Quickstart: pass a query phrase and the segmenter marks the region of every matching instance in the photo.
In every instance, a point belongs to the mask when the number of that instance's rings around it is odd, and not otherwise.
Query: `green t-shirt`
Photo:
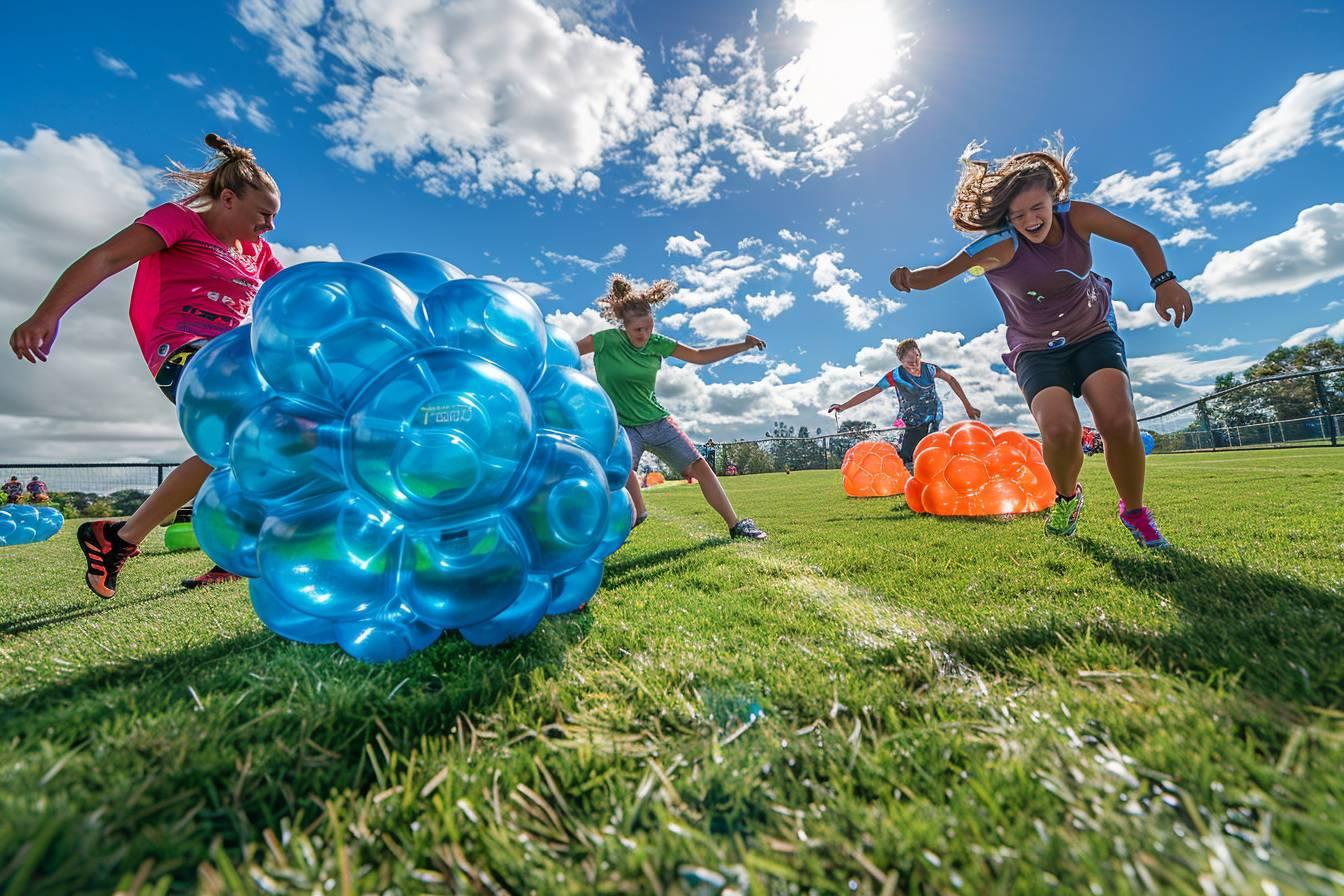
[[[619,422],[626,426],[637,426],[655,422],[669,416],[669,412],[660,405],[655,396],[656,377],[664,358],[672,355],[678,345],[676,341],[656,333],[652,334],[643,349],[635,349],[621,329],[607,329],[594,334],[594,361],[597,380],[611,400],[617,412]]]

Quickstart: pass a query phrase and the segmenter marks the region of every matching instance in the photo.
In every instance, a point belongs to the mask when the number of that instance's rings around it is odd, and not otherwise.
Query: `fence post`
[[[1210,424],[1207,412],[1206,404],[1203,400],[1198,403],[1198,410],[1201,423],[1205,431],[1209,434],[1212,450],[1217,450],[1216,437]]]
[[[163,470],[163,465],[159,465],[156,467],[157,477],[157,485],[162,485],[164,477]]]
[[[1324,425],[1328,425],[1330,442],[1332,446],[1338,446],[1338,434],[1334,416],[1329,405],[1329,397],[1320,373],[1314,373],[1313,380],[1317,396],[1324,419]]]

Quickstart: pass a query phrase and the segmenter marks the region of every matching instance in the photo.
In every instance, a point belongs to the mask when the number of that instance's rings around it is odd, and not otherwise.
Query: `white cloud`
[[[778,235],[781,239],[791,243],[803,242],[809,240],[806,236],[800,232],[794,232],[786,228],[782,228],[778,231]]]
[[[561,254],[551,251],[545,251],[541,253],[551,262],[563,265],[572,265],[594,273],[602,268],[611,266],[624,259],[628,251],[624,244],[618,243],[611,248],[600,260],[593,260],[574,254]]]
[[[0,457],[53,461],[179,460],[191,454],[178,432],[175,412],[152,382],[126,317],[133,271],[128,270],[105,281],[65,315],[53,351],[45,365],[0,359],[5,387],[4,413],[0,418]],[[0,144],[0,265],[0,319],[15,324],[28,317],[64,269],[86,252],[129,224],[154,202],[154,172],[92,135],[64,138],[49,129],[37,129],[29,140]],[[91,381],[100,384],[96,393],[86,387]]]
[[[680,312],[666,315],[661,315],[657,317],[657,326],[661,329],[667,329],[678,330],[684,328],[690,322],[691,314],[687,312]]]
[[[1295,225],[1287,231],[1261,239],[1239,250],[1217,252],[1201,273],[1187,282],[1187,288],[1210,301],[1237,301],[1266,296],[1289,294],[1344,276],[1344,202],[1313,206],[1300,212]]]
[[[844,254],[838,251],[818,253],[813,260],[812,282],[820,289],[813,294],[814,299],[823,303],[836,305],[842,308],[847,328],[855,330],[867,330],[881,315],[899,310],[905,305],[882,296],[866,297],[855,294],[850,285],[862,278],[856,271],[838,266],[844,261]]]
[[[188,89],[196,89],[202,86],[204,82],[197,74],[188,72],[189,73],[169,73],[168,78],[181,86]]]
[[[1182,248],[1195,242],[1213,239],[1215,235],[1202,226],[1200,227],[1182,228],[1165,241]]]
[[[1323,306],[1323,310],[1332,310],[1340,307],[1344,307],[1344,301],[1338,300],[1334,300]]]
[[[1156,311],[1154,302],[1143,303],[1137,309],[1131,310],[1125,301],[1113,299],[1113,305],[1116,315],[1116,320],[1120,330],[1122,331],[1163,324],[1164,323]]]
[[[514,288],[534,299],[547,298],[558,298],[549,287],[544,284],[524,280],[514,277],[503,278],[493,274],[480,275],[482,279],[504,284]]]
[[[847,235],[849,230],[841,226],[838,218],[834,217],[829,217],[824,223],[825,227],[841,236]]]
[[[1292,158],[1313,139],[1315,125],[1334,118],[1344,111],[1344,68],[1328,73],[1310,73],[1302,75],[1291,89],[1273,106],[1259,111],[1245,134],[1223,147],[1207,153],[1210,170],[1206,180],[1210,186],[1225,186],[1245,180],[1279,162]]]
[[[765,268],[754,256],[743,254],[734,255],[722,250],[711,252],[694,265],[683,265],[674,270],[673,277],[682,287],[672,298],[689,308],[704,307],[732,299],[747,280],[762,273]]]
[[[773,375],[781,378],[799,373],[801,369],[798,365],[787,362],[780,362],[770,368],[769,373]]]
[[[137,74],[131,66],[124,61],[107,53],[100,49],[95,49],[95,58],[100,66],[118,76],[133,79],[137,78]]]
[[[1190,195],[1198,186],[1198,181],[1182,180],[1182,166],[1174,161],[1169,166],[1146,175],[1135,175],[1125,170],[1109,175],[1102,179],[1087,198],[1100,204],[1140,205],[1168,220],[1178,220],[1196,217],[1200,210],[1200,204]]]
[[[700,232],[694,230],[694,240],[680,235],[675,235],[668,238],[665,245],[665,252],[669,254],[681,254],[697,258],[701,258],[705,250],[709,248],[710,244]]]
[[[824,287],[832,286],[842,281],[856,281],[862,278],[856,271],[838,266],[844,259],[844,253],[837,251],[831,251],[818,254],[813,260],[814,267],[812,277],[813,281],[817,286]]]
[[[272,131],[272,122],[262,109],[267,104],[260,98],[246,99],[239,92],[230,88],[226,88],[218,93],[206,96],[204,104],[217,115],[228,121],[237,121],[244,117],[254,127],[267,132]]]
[[[316,261],[341,261],[342,257],[337,247],[332,242],[322,246],[312,245],[299,248],[291,248],[279,243],[271,242],[271,248],[277,260],[286,267],[305,262]]]
[[[318,25],[322,18],[325,4],[319,0],[240,0],[237,9],[238,19],[245,28],[254,34],[263,36],[272,43],[272,51],[269,60],[281,74],[291,78],[299,90],[310,94],[323,82],[316,37],[307,30]]]
[[[854,330],[868,330],[881,315],[901,310],[905,305],[882,296],[866,297],[855,294],[848,283],[836,283],[813,294],[814,299],[823,303],[836,305],[842,308],[847,328]]]
[[[1255,210],[1255,206],[1249,201],[1241,201],[1237,202],[1228,202],[1212,204],[1207,207],[1208,212],[1215,217],[1230,217],[1241,214],[1250,212]]]
[[[795,302],[794,293],[785,291],[777,293],[773,290],[765,294],[748,294],[744,299],[747,308],[766,320],[770,320],[778,316],[793,306]]]
[[[787,271],[794,272],[800,270],[807,262],[807,252],[798,252],[796,253],[782,253],[778,256],[777,263]]]
[[[716,342],[735,341],[746,335],[750,330],[750,323],[740,316],[724,308],[711,308],[691,314],[688,322],[690,329],[703,339],[712,340]]]
[[[745,37],[673,46],[665,59],[669,76],[658,85],[645,70],[643,50],[625,38],[599,33],[620,8],[613,0],[497,0],[485,16],[477,0],[385,0],[325,4],[314,0],[240,0],[238,21],[270,44],[270,62],[302,92],[321,96],[334,155],[365,171],[385,163],[411,173],[431,195],[596,190],[600,168],[613,161],[634,163],[642,178],[624,189],[678,206],[711,200],[730,173],[795,179],[835,173],[870,141],[894,140],[921,112],[925,101],[896,78],[916,39],[896,29],[894,13],[883,0],[846,0],[842,3],[785,0],[775,30],[762,34],[753,13]],[[807,50],[788,56],[806,31]]]
[[[333,98],[322,107],[329,120],[325,130],[334,142],[333,154],[366,171],[386,162],[417,177],[424,189],[434,195],[556,190],[562,193],[596,189],[604,157],[639,134],[654,95],[654,84],[643,68],[642,50],[627,40],[607,38],[580,24],[566,28],[557,12],[531,0],[496,0],[484,16],[481,4],[467,0],[439,3],[399,0],[325,5],[306,0],[287,4],[276,0],[245,0],[238,14],[245,27],[272,42],[272,62],[302,89],[314,92],[325,77],[334,82]]]
[[[1128,368],[1136,389],[1146,386],[1150,388],[1169,384],[1192,385],[1212,382],[1219,375],[1242,370],[1256,362],[1256,358],[1245,355],[1199,360],[1184,352],[1169,352],[1128,358]]]
[[[584,337],[612,327],[594,308],[588,307],[576,313],[560,311],[555,311],[545,316],[546,322],[557,327],[565,332],[577,341]]]
[[[1192,345],[1193,350],[1203,353],[1221,351],[1240,346],[1246,344],[1237,338],[1227,337],[1217,343],[1211,344],[1196,344]]]
[[[1344,341],[1344,318],[1336,323],[1306,328],[1302,330],[1285,340],[1283,345],[1292,348],[1303,346],[1311,342],[1326,338],[1340,341]]]

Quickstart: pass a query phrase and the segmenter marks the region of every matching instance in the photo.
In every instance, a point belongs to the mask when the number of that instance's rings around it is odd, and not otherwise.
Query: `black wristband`
[[[1166,282],[1171,281],[1176,279],[1176,275],[1171,270],[1167,270],[1150,279],[1150,287],[1154,289]]]

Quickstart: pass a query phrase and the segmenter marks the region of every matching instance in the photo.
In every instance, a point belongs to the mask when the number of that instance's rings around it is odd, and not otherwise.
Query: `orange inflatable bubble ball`
[[[649,487],[662,484],[666,482],[665,476],[660,472],[654,471],[647,474],[645,481],[645,486]]]
[[[1053,482],[1044,463],[1039,443],[1012,429],[995,430],[980,421],[963,421],[950,426],[946,431],[932,433],[921,440],[914,453],[914,475],[905,487],[908,505],[915,511],[944,516],[1004,516],[1041,511],[1052,505],[1055,494]]]
[[[902,494],[910,477],[893,444],[881,441],[865,441],[855,445],[846,453],[841,466],[844,489],[847,495],[854,497],[886,497]]]

